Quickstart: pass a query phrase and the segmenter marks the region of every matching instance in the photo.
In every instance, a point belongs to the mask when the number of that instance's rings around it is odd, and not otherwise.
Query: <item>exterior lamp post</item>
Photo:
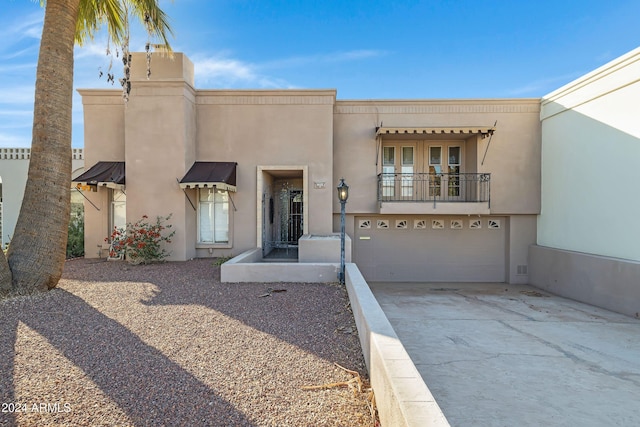
[[[340,230],[341,234],[340,259],[340,270],[338,273],[338,279],[341,284],[345,284],[345,205],[347,201],[348,197],[349,186],[344,182],[344,178],[341,178],[339,183],[337,187],[338,192],[338,196],[341,206],[341,215]]]

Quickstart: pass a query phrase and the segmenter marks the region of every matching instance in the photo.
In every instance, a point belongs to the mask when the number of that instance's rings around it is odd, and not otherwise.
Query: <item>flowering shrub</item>
[[[104,240],[111,243],[109,258],[120,258],[125,257],[130,264],[145,264],[161,261],[170,254],[161,245],[163,242],[170,243],[175,231],[173,231],[168,234],[162,234],[165,230],[169,229],[173,226],[163,224],[170,219],[171,215],[165,217],[157,216],[155,223],[148,222],[148,216],[144,215],[142,218],[134,223],[127,223],[126,229],[118,228],[114,228],[112,234]]]

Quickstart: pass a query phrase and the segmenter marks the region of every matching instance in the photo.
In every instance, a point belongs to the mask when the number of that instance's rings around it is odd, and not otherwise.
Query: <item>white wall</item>
[[[2,247],[6,245],[13,236],[15,227],[20,210],[27,178],[30,155],[30,148],[2,148],[0,151],[0,175],[2,202],[1,239]],[[83,172],[84,164],[83,149],[74,149],[72,164],[73,176],[76,176]],[[72,193],[72,200],[78,196]]]
[[[640,47],[575,81],[543,97],[541,110],[542,130],[542,210],[538,220],[537,245],[611,257],[640,261],[640,222],[638,216],[640,205],[638,190],[640,181]]]
[[[12,237],[19,213],[21,205],[27,177],[29,158],[29,150],[25,148],[6,148],[1,150],[0,155],[0,177],[2,180],[2,219],[1,240],[3,249]]]

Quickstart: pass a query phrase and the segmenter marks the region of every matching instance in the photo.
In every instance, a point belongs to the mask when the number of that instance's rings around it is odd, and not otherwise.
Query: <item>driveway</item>
[[[451,425],[455,426],[640,426],[640,320],[549,294],[533,287],[503,284],[417,283],[373,283],[369,286]]]

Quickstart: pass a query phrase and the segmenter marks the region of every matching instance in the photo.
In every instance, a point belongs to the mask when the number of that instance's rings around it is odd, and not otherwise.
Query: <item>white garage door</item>
[[[505,282],[506,234],[506,217],[425,217],[403,216],[363,216],[355,218],[354,260],[366,279],[372,281],[469,282]]]

